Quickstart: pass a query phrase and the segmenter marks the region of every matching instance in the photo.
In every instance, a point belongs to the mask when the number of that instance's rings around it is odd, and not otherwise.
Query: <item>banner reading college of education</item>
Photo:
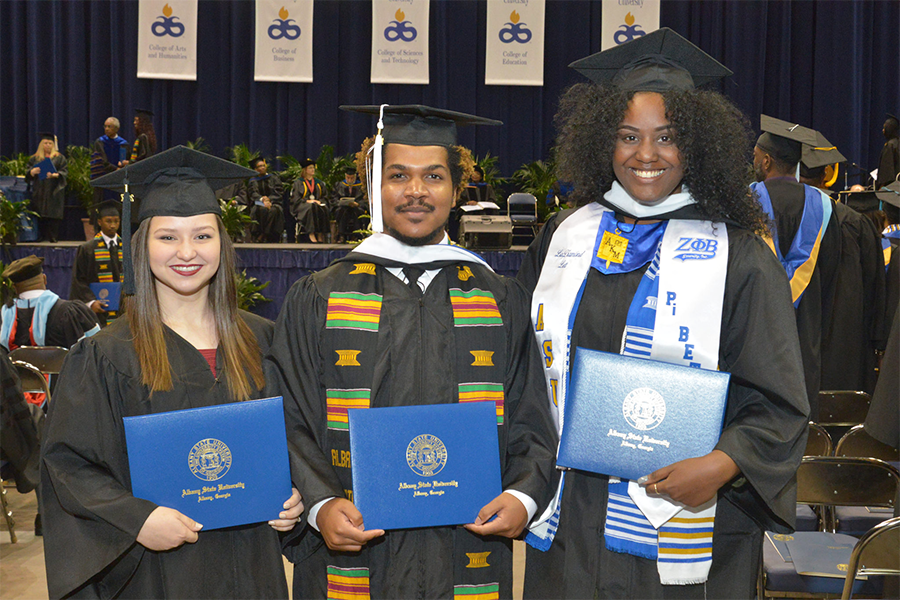
[[[660,0],[603,0],[602,9],[601,38],[601,50],[605,50],[632,40],[659,29]]]
[[[197,0],[140,0],[139,5],[137,74],[138,78],[150,78],[188,80],[196,80]]]
[[[545,0],[487,0],[487,15],[485,77],[485,85],[508,85],[543,86]]]
[[[429,0],[372,0],[372,38],[371,83],[392,83],[429,84]]]
[[[256,0],[256,26],[255,70],[254,81],[313,82],[312,46],[313,24],[313,0]]]

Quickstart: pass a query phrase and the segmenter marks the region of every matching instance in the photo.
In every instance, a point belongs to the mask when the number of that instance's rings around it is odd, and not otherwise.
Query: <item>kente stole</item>
[[[390,353],[391,335],[381,327],[385,277],[394,277],[384,265],[373,262],[377,257],[351,254],[330,266],[342,272],[329,294],[324,329],[320,339],[321,354],[326,360],[323,371],[327,416],[326,443],[346,497],[352,501],[352,480],[349,440],[348,409],[370,408],[390,367],[379,364]],[[448,284],[447,293],[451,304],[456,352],[457,395],[445,402],[491,401],[495,403],[498,427],[506,424],[504,384],[507,364],[506,332],[492,286],[497,277],[481,264],[460,262],[443,267],[431,284],[428,291],[445,280]],[[480,539],[461,530],[455,537],[454,564],[455,596],[474,600],[499,598],[499,585],[492,581],[488,562],[484,562],[485,571],[471,568],[479,553],[488,556]],[[356,600],[369,598],[369,568],[364,554],[333,555],[326,574],[328,598]],[[419,360],[414,349],[410,349],[407,360]],[[390,393],[379,397],[390,406]]]
[[[95,243],[94,250],[94,260],[97,267],[97,272],[98,282],[103,283],[108,283],[116,281],[113,274],[112,265],[111,254],[107,245],[101,234],[97,233],[94,238]],[[119,267],[118,282],[123,282],[123,277],[122,269],[123,261],[122,244],[120,235],[116,235],[115,241],[116,245],[117,258]],[[107,311],[107,322],[110,322],[117,317],[117,311]]]
[[[771,220],[771,237],[763,237],[784,268],[790,281],[793,304],[797,308],[815,270],[821,242],[831,217],[832,211],[831,199],[822,190],[804,184],[805,199],[801,222],[787,255],[782,255],[778,240],[778,233],[774,223],[775,214],[771,199],[763,181],[750,186],[758,195],[762,207]]]
[[[629,309],[620,350],[621,354],[716,370],[718,363],[719,337],[728,248],[726,227],[705,221],[673,220],[631,226],[618,222],[612,212],[594,203],[583,208],[563,222],[552,238],[533,298],[532,313],[536,336],[543,352],[551,410],[562,432],[569,371],[571,332],[590,267],[608,275],[630,272],[648,264]],[[707,578],[710,562],[715,501],[696,510],[685,509],[663,498],[649,497],[637,484],[610,478],[607,519],[603,530],[608,549],[656,559],[662,584],[702,583]],[[558,527],[564,474],[556,497],[528,534],[527,541],[537,549],[548,550]]]

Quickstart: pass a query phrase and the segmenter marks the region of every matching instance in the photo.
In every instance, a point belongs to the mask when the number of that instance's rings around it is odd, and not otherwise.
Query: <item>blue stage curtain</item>
[[[349,250],[334,250],[260,249],[236,245],[238,260],[238,269],[245,271],[248,276],[257,278],[260,283],[270,282],[268,286],[260,293],[271,301],[260,304],[252,309],[254,313],[272,320],[276,319],[288,290],[299,279],[328,266],[333,261],[346,255]],[[19,245],[7,248],[0,254],[5,264],[33,254],[44,258],[43,271],[47,276],[48,288],[64,299],[68,298],[71,280],[71,275],[77,249],[73,247],[58,247]],[[491,251],[479,253],[497,273],[511,277],[516,275],[524,257],[524,251]]]
[[[203,137],[218,156],[229,146],[242,142],[269,155],[315,156],[323,144],[333,145],[339,154],[356,152],[362,139],[373,132],[373,119],[339,112],[338,104],[427,103],[504,120],[503,128],[466,128],[460,140],[479,154],[499,155],[501,172],[506,176],[525,162],[548,157],[554,141],[553,116],[561,90],[583,79],[566,67],[572,61],[599,50],[601,2],[577,0],[547,1],[544,87],[484,86],[485,2],[436,0],[431,6],[431,85],[370,85],[371,6],[369,2],[316,0],[314,11],[314,84],[253,83],[254,41],[254,2],[203,0],[199,3],[197,82],[136,79],[137,2],[3,0],[0,5],[0,155],[35,151],[37,131],[54,130],[63,144],[85,145],[102,134],[102,123],[110,114],[120,117],[123,137],[133,140],[131,124],[134,107],[151,108],[161,149]],[[853,161],[870,170],[877,165],[884,113],[900,110],[900,73],[896,57],[900,56],[900,2],[871,0],[791,1],[662,0],[661,24],[674,28],[730,67],[736,75],[722,88],[749,117],[755,128],[761,112],[819,128]]]

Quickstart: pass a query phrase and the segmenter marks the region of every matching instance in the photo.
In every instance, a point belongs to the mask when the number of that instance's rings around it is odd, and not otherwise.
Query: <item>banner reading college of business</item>
[[[371,83],[392,83],[429,84],[429,0],[372,0],[372,36]]]
[[[139,5],[137,74],[138,78],[152,78],[186,80],[196,80],[197,0],[140,0]]]
[[[485,71],[485,85],[508,85],[543,86],[545,0],[487,0],[487,33]]]
[[[660,0],[603,0],[602,9],[601,38],[601,50],[605,50],[617,45],[625,43],[659,29]]]
[[[313,0],[256,0],[256,16],[255,81],[313,82],[312,50],[313,20]]]

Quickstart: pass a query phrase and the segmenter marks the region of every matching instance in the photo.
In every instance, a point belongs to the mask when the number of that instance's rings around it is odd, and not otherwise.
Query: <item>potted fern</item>
[[[18,235],[22,226],[22,218],[26,215],[30,215],[36,218],[38,214],[28,209],[29,200],[24,200],[20,202],[14,202],[8,199],[5,194],[0,193],[0,241],[4,246],[9,245],[16,245],[18,239]]]

